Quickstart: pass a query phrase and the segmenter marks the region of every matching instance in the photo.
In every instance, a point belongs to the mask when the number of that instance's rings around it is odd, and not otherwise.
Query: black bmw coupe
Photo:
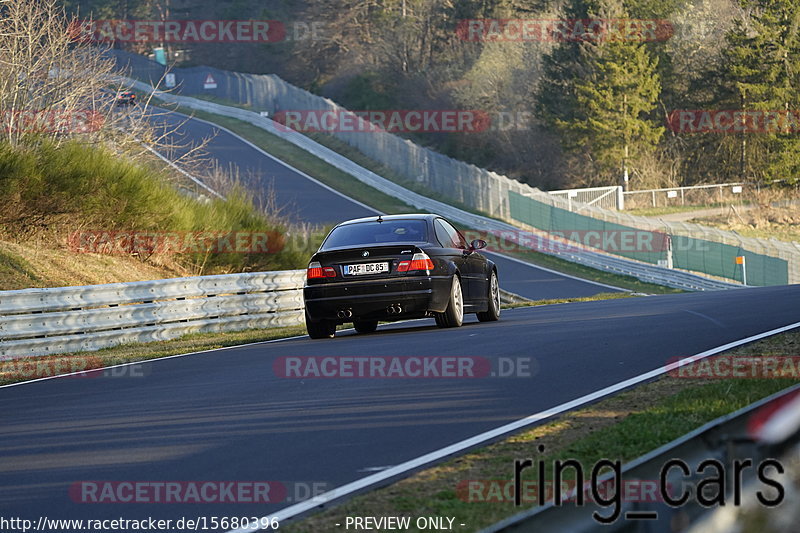
[[[496,321],[500,314],[500,294],[496,264],[477,251],[487,246],[483,240],[477,240],[467,243],[461,233],[443,217],[431,214],[407,214],[363,218],[342,222],[333,228],[309,262],[304,293],[306,326],[309,336],[316,339],[333,337],[337,325],[352,322],[359,333],[375,332],[379,321],[393,321],[434,316],[438,327],[461,327],[465,313],[476,313],[479,321]]]

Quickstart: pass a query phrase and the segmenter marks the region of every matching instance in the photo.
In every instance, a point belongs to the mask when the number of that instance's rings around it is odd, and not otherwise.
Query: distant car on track
[[[136,93],[129,91],[124,91],[126,92],[121,92],[116,95],[116,105],[131,105],[135,104],[136,100]]]
[[[375,332],[379,321],[393,321],[434,316],[438,327],[461,327],[465,313],[476,313],[480,321],[497,321],[500,314],[499,282],[496,265],[476,250],[484,248],[487,242],[476,239],[469,244],[453,225],[441,216],[430,214],[406,214],[363,218],[342,222],[333,228],[309,262],[304,292],[306,326],[310,338],[333,338],[337,325],[352,322],[359,333]]]

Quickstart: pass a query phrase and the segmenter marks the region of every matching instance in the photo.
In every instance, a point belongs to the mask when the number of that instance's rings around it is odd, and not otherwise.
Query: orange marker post
[[[746,268],[746,260],[745,256],[738,256],[734,259],[737,265],[742,265],[743,281],[743,285],[747,285]]]

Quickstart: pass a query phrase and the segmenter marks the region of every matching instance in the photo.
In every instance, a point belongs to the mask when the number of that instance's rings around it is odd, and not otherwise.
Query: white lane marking
[[[150,146],[142,142],[139,144],[173,168],[178,172],[187,177],[193,182],[220,199],[225,200],[227,199],[225,197],[203,182],[188,172],[178,166],[177,163],[171,160]]]
[[[567,274],[531,263],[509,255],[500,254],[493,252],[482,252],[488,255],[496,255],[501,257],[524,265],[533,268],[548,272],[563,277],[607,288],[624,292],[632,292],[631,290],[610,285],[590,280]]]
[[[393,465],[385,465],[387,466],[382,466],[368,467],[360,469],[356,472],[378,472],[386,470],[393,467]]]
[[[377,214],[386,214],[350,197],[305,173],[285,162],[270,154],[248,140],[235,133],[227,128],[212,122],[175,111],[171,111],[171,113],[183,116],[188,118],[208,125],[226,132],[240,141],[248,145],[263,155],[282,165],[288,169],[341,197],[357,205]]]
[[[373,485],[403,474],[501,436],[576,408],[606,396],[659,376],[679,367],[747,343],[800,327],[800,321],[789,325],[722,345],[623,381],[552,408],[469,438],[410,460],[388,469],[344,485],[300,503],[295,504],[272,513],[261,519],[267,521],[271,518],[276,518],[281,522],[367,488]],[[245,533],[254,529],[243,528],[229,531],[228,533]]]

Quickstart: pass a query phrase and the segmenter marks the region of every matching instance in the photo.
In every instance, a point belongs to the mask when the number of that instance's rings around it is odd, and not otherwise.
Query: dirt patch
[[[800,242],[800,206],[785,207],[765,206],[759,206],[753,209],[745,210],[729,207],[726,213],[710,217],[694,219],[694,222],[736,232],[744,236],[767,238],[775,238],[779,240]]]
[[[171,268],[167,267],[158,267],[133,257],[70,252],[66,247],[53,246],[48,241],[19,243],[0,241],[0,290],[10,290],[43,287],[74,286],[159,279],[191,275],[188,271],[175,265]]]

